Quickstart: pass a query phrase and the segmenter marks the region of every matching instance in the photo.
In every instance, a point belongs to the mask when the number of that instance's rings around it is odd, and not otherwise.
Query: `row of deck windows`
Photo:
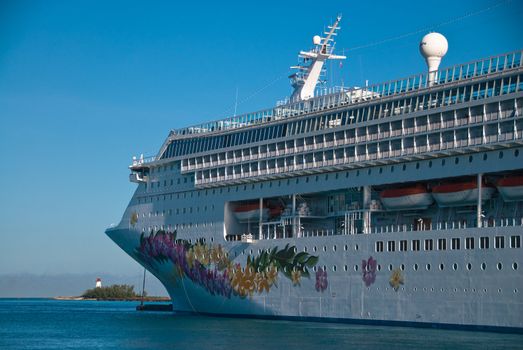
[[[440,238],[436,240],[431,239],[419,240],[411,240],[411,251],[420,251],[423,243],[423,250],[427,251],[431,251],[435,248],[438,250],[447,250],[447,238]],[[505,236],[494,236],[494,249],[501,249],[505,248]],[[491,240],[490,237],[485,236],[479,238],[479,249],[489,249]],[[521,248],[521,236],[515,235],[510,237],[510,248]],[[450,250],[461,250],[461,238],[450,238]],[[475,237],[466,237],[464,248],[468,250],[471,250],[475,248]],[[396,251],[396,241],[386,241],[386,248],[388,252],[392,252]],[[398,251],[408,251],[408,240],[400,240],[398,246]],[[384,252],[384,241],[377,241],[375,244],[375,252]],[[435,247],[434,243],[436,243],[436,247]]]
[[[358,108],[354,108],[321,116],[317,116],[275,125],[274,124],[224,135],[181,139],[176,139],[171,142],[160,158],[164,159],[211,151],[224,148],[232,147],[279,138],[292,136],[351,125],[368,121],[425,110],[432,109],[448,105],[483,99],[519,91],[523,91],[523,76],[519,74],[507,77],[415,96],[373,104]],[[426,126],[422,120],[420,127]]]

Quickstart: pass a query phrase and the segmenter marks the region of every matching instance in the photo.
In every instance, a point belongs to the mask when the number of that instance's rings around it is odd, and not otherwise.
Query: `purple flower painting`
[[[366,286],[368,287],[374,283],[375,282],[377,267],[377,261],[371,257],[370,257],[366,260],[362,260],[362,278]]]
[[[316,282],[315,286],[317,291],[319,292],[323,292],[328,287],[327,272],[325,268],[325,270],[320,267],[317,271],[316,274]]]

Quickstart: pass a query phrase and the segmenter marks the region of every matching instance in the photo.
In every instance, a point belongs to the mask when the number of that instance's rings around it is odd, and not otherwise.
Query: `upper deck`
[[[438,71],[436,84],[429,86],[429,74],[420,74],[397,80],[376,84],[363,88],[339,88],[334,92],[324,93],[310,100],[284,104],[272,108],[186,127],[172,130],[170,135],[179,138],[200,136],[198,135],[229,131],[291,117],[337,107],[382,100],[414,92],[423,93],[429,89],[434,90],[464,81],[479,79],[486,79],[493,74],[520,69],[523,65],[523,51],[519,50],[512,52],[446,68]]]

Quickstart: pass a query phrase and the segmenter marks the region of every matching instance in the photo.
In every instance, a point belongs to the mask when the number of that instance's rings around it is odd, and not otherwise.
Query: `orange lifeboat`
[[[262,220],[266,220],[270,214],[270,209],[264,203],[261,209],[259,202],[254,202],[248,203],[238,205],[234,210],[234,214],[239,221],[255,221],[259,220],[261,215]]]
[[[458,206],[473,205],[477,203],[478,197],[477,181],[473,180],[466,181],[447,183],[445,183],[432,187],[432,195],[440,207],[447,207]],[[495,191],[495,187],[485,184],[482,187],[482,201],[490,199]]]
[[[502,197],[504,201],[510,202],[511,201],[518,201],[523,200],[523,175],[518,175],[514,176],[508,176],[500,179],[496,182],[496,186]]]
[[[424,185],[420,184],[408,187],[386,189],[380,192],[380,198],[383,205],[386,209],[393,210],[418,209],[425,209],[433,203],[433,198]]]

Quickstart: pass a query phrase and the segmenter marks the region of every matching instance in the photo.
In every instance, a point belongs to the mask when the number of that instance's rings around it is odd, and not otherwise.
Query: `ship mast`
[[[298,70],[289,77],[294,90],[291,97],[291,101],[296,102],[302,100],[307,100],[314,97],[314,91],[320,77],[325,61],[329,59],[344,59],[347,57],[333,54],[335,43],[334,38],[340,28],[339,23],[341,20],[341,15],[338,15],[336,21],[332,26],[328,26],[329,31],[324,32],[325,37],[321,37],[317,35],[313,37],[314,48],[309,51],[300,51],[299,56],[301,62],[299,65],[290,67]]]

